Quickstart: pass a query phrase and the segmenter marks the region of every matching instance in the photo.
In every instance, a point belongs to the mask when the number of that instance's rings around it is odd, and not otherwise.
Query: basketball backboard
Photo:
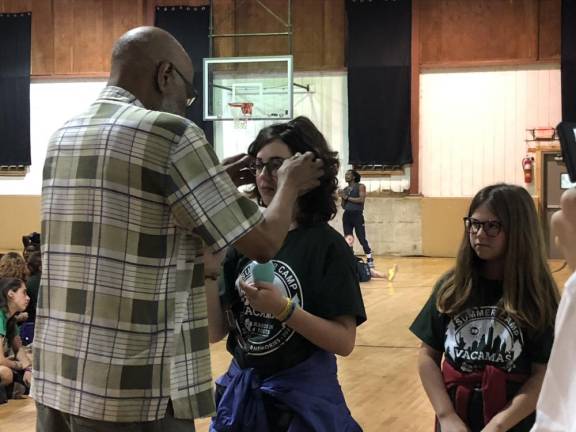
[[[238,120],[238,107],[243,104],[252,104],[249,119],[254,120],[279,120],[292,118],[293,102],[293,61],[292,56],[268,56],[264,57],[245,57],[205,58],[203,63],[204,71],[204,101],[203,114],[204,120]]]

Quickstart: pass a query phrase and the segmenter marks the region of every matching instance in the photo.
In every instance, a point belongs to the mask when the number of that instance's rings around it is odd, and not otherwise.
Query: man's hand
[[[294,188],[300,196],[320,185],[320,179],[324,174],[323,161],[315,156],[312,152],[307,152],[303,154],[297,153],[290,158],[286,159],[278,171],[278,183],[279,187],[283,184]]]
[[[27,312],[21,312],[16,316],[16,320],[19,324],[20,323],[24,322],[28,320],[29,316]]]
[[[223,159],[221,163],[229,175],[236,186],[240,186],[248,184],[254,183],[255,179],[253,174],[249,171],[249,165],[253,162],[253,157],[245,154],[240,154]]]

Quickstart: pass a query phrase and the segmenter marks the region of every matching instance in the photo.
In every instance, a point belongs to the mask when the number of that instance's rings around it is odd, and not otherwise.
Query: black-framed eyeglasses
[[[281,157],[271,157],[266,163],[260,159],[256,159],[249,167],[249,168],[253,175],[259,175],[263,172],[264,168],[266,168],[268,175],[276,175],[278,170],[282,165],[285,159]]]
[[[181,78],[184,82],[186,86],[187,92],[186,106],[189,107],[192,105],[197,98],[198,94],[192,83],[191,84],[173,63],[172,65],[173,69]]]
[[[469,217],[464,217],[463,220],[464,220],[465,228],[468,233],[477,234],[481,228],[486,235],[490,237],[494,237],[498,236],[501,231],[503,226],[501,222],[496,220],[480,221],[476,219]]]

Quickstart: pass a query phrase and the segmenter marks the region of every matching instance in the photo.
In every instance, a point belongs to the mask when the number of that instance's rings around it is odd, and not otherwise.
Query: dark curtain
[[[576,0],[563,0],[561,12],[561,85],[562,111],[562,121],[576,122]]]
[[[211,121],[203,122],[203,59],[209,56],[209,28],[210,10],[209,6],[164,6],[156,8],[155,25],[171,33],[184,47],[191,59],[194,67],[194,85],[198,93],[197,99],[187,111],[187,117],[203,129],[209,142],[213,144],[213,125]]]
[[[31,13],[6,13],[0,14],[0,165],[31,165],[30,142],[30,74],[31,52]]]
[[[346,0],[346,7],[348,23],[348,104],[349,120],[349,163],[356,165],[384,165],[391,166],[408,164],[412,162],[410,126],[411,45],[411,0]]]

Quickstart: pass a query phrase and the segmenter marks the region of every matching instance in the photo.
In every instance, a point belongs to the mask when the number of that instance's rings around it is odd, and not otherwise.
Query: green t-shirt
[[[4,310],[0,309],[0,337],[6,337],[7,327],[7,316]]]
[[[530,374],[532,363],[548,363],[554,336],[553,327],[547,328],[537,336],[523,328],[513,319],[502,314],[502,310],[497,306],[502,296],[502,282],[479,278],[472,290],[478,294],[467,308],[453,317],[440,313],[436,307],[436,291],[442,281],[438,282],[432,294],[409,329],[425,343],[438,351],[443,352],[444,359],[461,372],[473,372],[483,370],[486,365],[492,365],[510,373]],[[473,431],[482,429],[481,421],[482,400],[480,392],[475,392],[472,401],[472,407],[469,411],[472,418],[469,423]],[[534,421],[534,417],[530,416],[509,431],[519,432],[529,431]],[[509,399],[516,394],[521,385],[509,382],[507,391]]]
[[[8,317],[6,313],[3,309],[0,309],[0,337],[4,338],[3,345],[1,348],[3,349],[4,353],[6,353],[10,351],[10,346],[9,342],[6,338],[7,330]],[[15,336],[19,336],[19,329],[17,325],[16,327]]]
[[[273,260],[275,276],[274,284],[286,296],[290,297],[307,311],[322,318],[330,319],[342,315],[355,316],[358,326],[367,319],[356,273],[356,260],[342,236],[327,224],[319,224],[311,227],[303,227],[290,231],[281,249]],[[231,329],[227,342],[227,348],[242,368],[253,367],[264,377],[294,366],[305,360],[319,348],[287,326],[283,325],[271,315],[260,313],[251,308],[238,284],[239,279],[251,283],[253,261],[241,255],[235,249],[230,249],[224,262],[220,286],[221,303],[225,306],[229,305],[234,316],[228,320]]]

